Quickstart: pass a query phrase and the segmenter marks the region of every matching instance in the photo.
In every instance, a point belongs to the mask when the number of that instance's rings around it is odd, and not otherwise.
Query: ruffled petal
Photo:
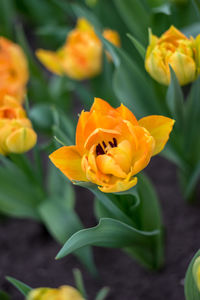
[[[129,121],[134,125],[138,125],[137,119],[136,118],[132,112],[125,106],[122,103],[121,106],[116,109],[119,113],[122,118],[123,119]]]

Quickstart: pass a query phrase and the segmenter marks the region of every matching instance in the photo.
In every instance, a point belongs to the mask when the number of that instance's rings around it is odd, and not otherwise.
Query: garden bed
[[[200,225],[200,208],[199,203],[191,206],[184,203],[178,185],[176,175],[176,168],[164,159],[156,156],[152,161],[147,170],[159,194],[166,231],[166,241],[165,245],[166,259],[166,265],[160,272],[156,273],[145,270],[124,253],[117,249],[95,248],[94,251],[95,260],[99,271],[101,279],[97,280],[91,277],[79,263],[75,257],[71,255],[57,262],[53,259],[60,248],[60,246],[52,239],[41,225],[35,222],[28,220],[8,219],[2,220],[0,228],[0,242],[1,246],[0,267],[0,288],[6,291],[16,300],[23,299],[23,296],[4,279],[6,275],[12,276],[19,279],[33,287],[44,286],[56,287],[65,284],[73,284],[72,268],[78,267],[82,270],[89,297],[92,300],[101,286],[109,286],[111,290],[108,300],[135,300],[139,299],[154,300],[166,299],[175,300],[184,298],[184,291],[183,282],[185,273],[188,265],[192,257],[199,247]],[[77,210],[86,227],[96,224],[92,210],[92,200],[93,196],[84,189],[77,187]]]

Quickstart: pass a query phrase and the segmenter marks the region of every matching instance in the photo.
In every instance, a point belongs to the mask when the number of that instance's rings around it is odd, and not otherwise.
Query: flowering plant
[[[118,247],[126,249],[127,252],[132,255],[149,268],[158,268],[163,264],[162,241],[162,228],[159,210],[159,206],[153,189],[151,185],[145,177],[139,178],[138,184],[135,175],[147,166],[150,160],[151,156],[155,155],[163,149],[168,139],[174,123],[171,119],[161,116],[149,116],[137,121],[134,115],[123,105],[114,110],[106,101],[96,98],[90,112],[82,112],[79,119],[76,131],[76,146],[65,146],[55,151],[50,157],[53,163],[71,180],[76,184],[86,187],[93,192],[101,205],[97,204],[97,216],[100,220],[99,225],[93,228],[77,232],[68,240],[60,252],[57,257],[60,258],[70,253],[87,245],[96,245],[110,247]],[[137,183],[137,189],[133,188]]]

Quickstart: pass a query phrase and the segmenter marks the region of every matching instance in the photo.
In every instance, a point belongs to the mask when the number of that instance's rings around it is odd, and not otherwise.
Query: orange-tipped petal
[[[105,193],[113,193],[120,192],[128,190],[137,184],[137,177],[134,177],[133,179],[129,181],[125,180],[121,180],[115,181],[117,182],[112,185],[107,185],[97,187],[100,188],[98,189]]]
[[[33,129],[31,128],[20,128],[10,134],[6,140],[6,145],[9,152],[14,153],[23,153],[28,151],[35,146],[35,145],[37,141],[37,136]]]
[[[151,116],[148,116],[143,118],[139,120],[139,125],[147,129],[152,136],[154,137],[155,143],[155,147],[153,153],[153,155],[155,155],[162,151],[169,138],[169,135],[172,130],[175,121],[174,120],[167,117],[155,115]]]
[[[134,125],[138,125],[137,119],[136,118],[132,112],[125,106],[122,103],[121,106],[116,109],[120,114],[120,115],[122,118],[123,119],[129,121]]]
[[[64,146],[53,152],[49,157],[55,166],[61,170],[64,174],[66,176],[71,180],[84,181],[88,181],[82,169],[81,164],[81,157],[77,150],[76,146]]]

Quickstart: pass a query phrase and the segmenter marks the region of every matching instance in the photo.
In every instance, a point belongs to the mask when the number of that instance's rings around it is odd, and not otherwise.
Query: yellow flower
[[[40,61],[52,72],[58,75],[66,74],[68,76],[73,79],[80,80],[87,79],[93,77],[97,75],[101,72],[102,66],[102,53],[103,49],[102,44],[96,34],[92,25],[84,18],[80,18],[77,23],[76,28],[71,31],[67,37],[65,45],[55,52],[41,49],[37,50],[36,54]],[[120,37],[116,38],[117,34],[115,34],[113,30],[112,33],[109,33],[110,41],[114,43],[119,43],[119,38]]]
[[[0,100],[0,154],[5,155],[9,153],[22,153],[27,151],[31,149],[35,145],[37,140],[37,136],[33,129],[30,121],[27,117],[25,112],[21,105],[20,105],[16,99],[10,96],[4,96],[4,98]]]
[[[41,288],[35,289],[30,292],[27,297],[27,300],[84,300],[84,299],[78,291],[74,288],[70,286],[61,286],[61,287],[57,289],[47,288]]]
[[[89,181],[97,184],[102,192],[108,193],[124,191],[129,189],[138,183],[135,175],[147,166],[152,156],[158,154],[164,147],[168,139],[175,120],[162,116],[151,116],[145,117],[138,121],[129,109],[122,104],[116,109],[112,108],[108,103],[96,97],[94,103],[89,112],[82,111],[78,123],[76,131],[76,146],[64,146],[52,153],[50,156],[51,161],[72,181]]]
[[[179,81],[180,85],[184,85],[189,83],[195,80],[197,75],[196,60],[195,55],[196,57],[195,41],[191,36],[189,39],[173,26],[172,26],[159,38],[150,33],[150,38],[149,45],[147,49],[145,61],[145,68],[155,80],[164,85],[169,85],[170,81],[170,71],[169,64],[172,67]]]
[[[26,90],[26,86],[29,76],[27,63],[26,58],[23,51],[20,46],[14,43],[3,37],[0,37],[0,100],[6,95],[10,95],[14,97],[22,104]]]
[[[197,285],[197,287],[199,290],[200,292],[200,257],[196,258],[196,259],[193,265],[193,270],[192,268],[194,279]]]

